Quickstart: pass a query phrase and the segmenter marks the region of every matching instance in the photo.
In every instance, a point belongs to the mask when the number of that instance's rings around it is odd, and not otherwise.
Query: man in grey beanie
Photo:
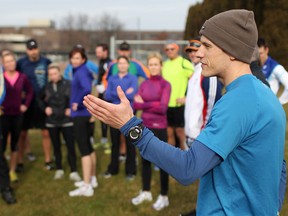
[[[213,108],[210,118],[207,124],[193,143],[189,150],[185,151],[178,149],[166,144],[155,137],[152,132],[142,125],[142,120],[135,117],[129,103],[120,87],[117,90],[121,103],[117,105],[110,104],[91,95],[84,97],[84,103],[90,112],[98,119],[120,130],[125,136],[129,137],[139,150],[143,158],[152,162],[170,174],[181,183],[185,185],[189,184],[200,178],[199,192],[197,203],[197,215],[209,216],[214,215],[276,215],[283,200],[279,192],[285,181],[285,174],[284,150],[286,122],[285,113],[277,98],[269,88],[251,74],[249,65],[257,40],[257,29],[252,11],[242,10],[231,10],[216,15],[205,22],[200,31],[202,44],[196,54],[202,63],[202,74],[207,77],[216,76],[222,80],[226,88],[226,92]]]

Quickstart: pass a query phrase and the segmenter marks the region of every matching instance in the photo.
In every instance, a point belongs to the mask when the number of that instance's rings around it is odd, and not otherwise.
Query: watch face
[[[139,136],[139,134],[137,130],[135,129],[133,130],[131,130],[130,134],[130,138],[133,139],[137,139]]]
[[[142,132],[142,127],[138,125],[139,126],[132,127],[129,131],[129,135],[130,139],[135,140],[136,140],[141,136]]]

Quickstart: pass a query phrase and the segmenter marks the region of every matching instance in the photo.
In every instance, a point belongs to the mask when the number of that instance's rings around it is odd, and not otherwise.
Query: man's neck
[[[247,74],[251,74],[250,66],[249,64],[238,61],[232,61],[234,62],[230,64],[232,65],[223,73],[218,77],[223,80],[224,86],[226,86],[228,85],[235,80],[240,77]]]
[[[40,58],[40,56],[34,57],[32,57],[28,56],[28,57],[31,62],[35,62],[39,60]]]

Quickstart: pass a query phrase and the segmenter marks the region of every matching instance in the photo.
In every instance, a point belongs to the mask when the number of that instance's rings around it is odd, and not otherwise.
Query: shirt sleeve
[[[132,92],[128,94],[125,93],[126,96],[129,101],[133,101],[133,99],[138,90],[138,81],[136,76],[132,75],[130,77],[130,84],[128,88],[133,88],[133,92]],[[117,96],[118,98],[118,93]]]
[[[161,97],[160,101],[153,101],[149,102],[145,101],[142,103],[138,103],[134,101],[134,108],[138,110],[148,111],[148,112],[152,113],[156,113],[163,114],[167,112],[168,105],[170,97],[171,89],[171,87],[169,83],[167,82],[164,87],[162,91]],[[141,97],[142,88],[143,90],[143,85],[141,84],[138,92],[140,95]]]
[[[185,72],[188,79],[189,79],[194,72],[195,69],[194,68],[193,64],[189,61],[188,60],[183,58],[182,67]]]
[[[189,150],[185,151],[178,148],[172,146],[167,143],[160,140],[148,129],[144,127],[142,135],[140,139],[134,143],[139,150],[142,157],[151,162],[155,164],[168,173],[176,179],[183,185],[187,185],[193,182],[202,176],[210,170],[216,166],[222,161],[221,157],[200,142],[196,141],[193,143]],[[127,136],[130,128],[142,122],[135,117],[131,118],[120,130],[123,134]]]
[[[72,65],[70,64],[68,64],[64,70],[64,71],[63,75],[64,79],[68,80],[72,80]]]
[[[30,105],[34,94],[32,85],[25,74],[21,74],[20,77],[21,75],[24,76],[24,88],[26,92],[26,94],[25,104],[28,108]]]
[[[282,65],[277,65],[273,71],[273,72],[277,79],[284,87],[283,93],[280,95],[279,100],[281,104],[286,104],[288,101],[288,73]]]
[[[5,84],[3,72],[2,67],[2,65],[0,65],[0,103],[1,105],[4,100],[6,93]]]

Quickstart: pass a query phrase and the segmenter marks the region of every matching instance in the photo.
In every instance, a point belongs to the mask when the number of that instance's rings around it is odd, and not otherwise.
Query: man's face
[[[40,56],[40,52],[38,48],[35,48],[31,49],[26,49],[26,52],[29,58],[29,59],[33,61],[34,60],[38,60],[39,56]]]
[[[200,62],[200,58],[198,58],[196,54],[197,52],[198,51],[194,50],[191,49],[187,51],[189,59],[196,65],[197,64]]]
[[[202,75],[206,77],[216,76],[220,78],[223,78],[224,74],[226,71],[226,69],[230,63],[230,56],[221,49],[211,41],[207,38],[204,36],[202,36],[201,39],[202,44],[198,51],[196,52],[196,56],[201,59],[200,60],[202,69]]]
[[[261,66],[263,66],[268,58],[269,48],[267,47],[262,46],[260,47],[259,48],[259,57]]]
[[[178,55],[178,48],[174,45],[176,44],[169,44],[165,46],[165,51],[168,58],[172,60],[173,59],[175,59]]]
[[[107,50],[105,50],[104,52],[103,47],[99,46],[100,47],[96,47],[95,50],[95,54],[97,59],[101,60],[102,59],[106,59],[107,57]]]
[[[130,50],[118,50],[118,55],[120,56],[124,56],[130,58],[131,52]]]

